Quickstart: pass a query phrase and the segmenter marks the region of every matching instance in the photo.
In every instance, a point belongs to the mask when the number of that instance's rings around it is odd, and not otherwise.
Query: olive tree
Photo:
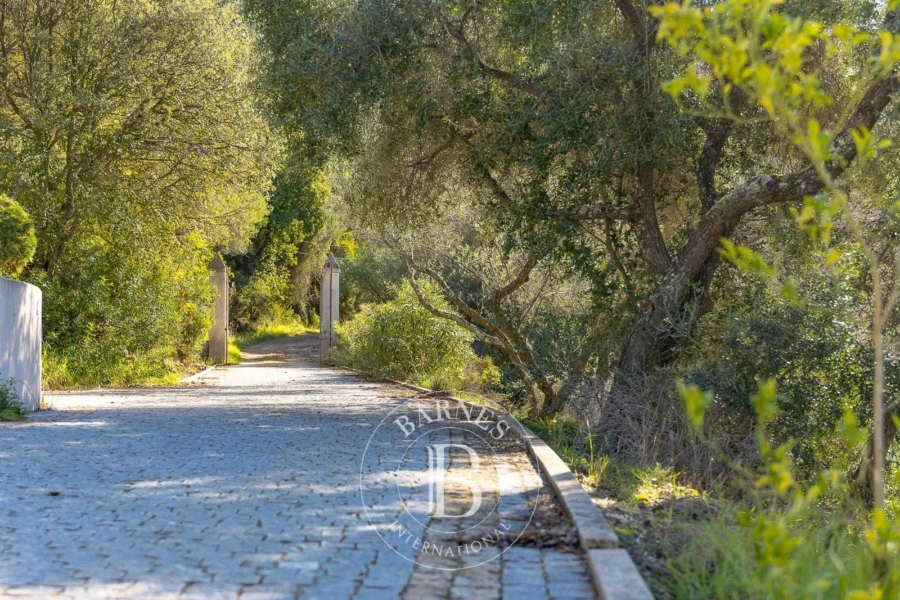
[[[855,138],[878,127],[896,89],[891,18],[884,27],[879,3],[799,0],[777,4],[738,1],[721,4],[739,15],[771,14],[773,24],[760,39],[740,27],[720,32],[721,52],[734,54],[735,74],[717,70],[709,47],[660,42],[662,14],[653,4],[622,0],[599,3],[586,0],[565,3],[465,1],[349,4],[339,2],[246,0],[247,10],[260,25],[268,46],[267,75],[272,88],[280,91],[274,106],[287,127],[302,131],[311,155],[323,160],[355,160],[376,141],[385,163],[379,177],[404,182],[403,204],[378,212],[379,195],[358,197],[382,220],[402,211],[412,228],[439,204],[455,202],[443,189],[448,165],[461,173],[518,251],[537,263],[564,254],[592,283],[591,295],[607,305],[619,344],[616,362],[600,378],[606,413],[645,412],[638,383],[657,368],[675,365],[702,332],[700,323],[729,289],[719,289],[722,241],[753,225],[753,217],[771,206],[801,206],[851,169],[860,151]],[[827,157],[821,165],[789,136],[767,102],[766,83],[796,87],[801,107],[818,122]],[[808,28],[848,30],[868,36],[864,45],[827,45]],[[738,78],[750,50],[759,51],[766,69]],[[791,71],[775,68],[781,59],[790,61]],[[697,81],[708,87],[684,95]]]

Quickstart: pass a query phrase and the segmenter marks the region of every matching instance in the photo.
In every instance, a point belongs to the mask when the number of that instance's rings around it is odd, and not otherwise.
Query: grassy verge
[[[194,365],[185,365],[165,357],[149,354],[123,356],[104,356],[98,352],[60,351],[46,347],[43,356],[43,388],[50,390],[59,390],[106,387],[161,386],[177,385],[184,376],[193,370]]]
[[[242,360],[242,349],[254,344],[274,339],[293,336],[316,331],[315,329],[300,322],[280,322],[262,325],[252,330],[235,335],[229,338],[228,357],[229,364],[240,364]]]
[[[255,329],[248,332],[238,334],[233,336],[230,341],[238,351],[250,345],[268,340],[298,335],[315,331],[314,329],[300,322],[289,322],[287,323],[275,323],[262,325]],[[231,356],[231,347],[229,350],[229,359]]]
[[[588,429],[574,420],[559,419],[524,422],[558,452],[581,481],[620,538],[658,599],[671,600],[689,598],[693,600],[750,598],[772,600],[832,599],[883,600],[900,597],[900,531],[891,517],[873,518],[841,485],[830,486],[822,479],[803,494],[763,495],[760,480],[741,483],[737,474],[727,488],[702,490],[683,485],[677,473],[663,467],[639,468],[618,462],[596,452]]]
[[[694,541],[703,537],[720,515],[719,503],[701,491],[680,484],[677,472],[661,467],[641,468],[622,463],[596,451],[594,440],[587,427],[572,419],[557,418],[539,421],[523,419],[524,423],[553,448],[569,466],[606,517],[619,537],[622,547],[627,549],[657,598],[716,597],[697,595],[679,596],[672,593],[678,587],[673,572],[673,562],[690,550]]]
[[[228,351],[227,355],[228,359],[228,364],[239,364],[242,362],[242,358],[241,349],[233,338],[229,338],[228,343]]]

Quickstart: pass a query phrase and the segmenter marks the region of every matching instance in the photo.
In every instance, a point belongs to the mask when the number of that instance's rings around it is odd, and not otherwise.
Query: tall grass
[[[228,364],[240,364],[242,361],[242,354],[240,348],[236,342],[233,338],[229,338],[228,343],[227,356]]]
[[[111,387],[154,386],[177,385],[184,374],[185,366],[161,353],[146,353],[123,356],[99,352],[93,352],[76,349],[59,350],[45,347],[43,355],[43,388],[48,389],[74,389],[104,386]]]
[[[284,322],[274,322],[262,324],[249,331],[232,336],[231,340],[238,351],[250,345],[273,339],[298,335],[315,331],[315,329],[299,321],[286,321]]]
[[[822,600],[885,600],[896,597],[900,563],[895,552],[882,561],[871,552],[866,525],[847,522],[845,515],[838,513],[803,514],[787,523],[783,522],[764,533],[754,527],[748,527],[740,512],[727,511],[706,525],[668,565],[669,575],[655,581],[663,597],[699,599]],[[781,514],[782,522],[790,517]]]

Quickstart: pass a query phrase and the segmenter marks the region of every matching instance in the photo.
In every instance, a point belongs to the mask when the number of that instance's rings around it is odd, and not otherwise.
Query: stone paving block
[[[364,586],[358,590],[358,592],[353,595],[354,600],[396,600],[398,597],[399,590],[387,588],[376,588]]]
[[[298,595],[297,586],[288,584],[261,584],[252,586],[242,586],[239,597],[242,600],[294,600]]]
[[[508,586],[504,585],[502,592],[502,600],[546,600],[548,596],[544,588],[526,587]]]
[[[212,584],[198,584],[190,586],[178,597],[183,600],[236,600],[239,596],[241,589],[240,585],[229,586]]]
[[[311,585],[316,579],[316,571],[306,570],[300,570],[281,568],[269,569],[261,570],[260,573],[263,579],[263,583],[293,583],[301,585]]]

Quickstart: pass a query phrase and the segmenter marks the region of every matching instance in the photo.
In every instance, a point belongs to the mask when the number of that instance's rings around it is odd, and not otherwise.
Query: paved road
[[[245,364],[214,371],[199,384],[178,388],[54,394],[50,399],[56,410],[38,414],[24,424],[0,425],[0,595],[39,598],[344,598],[593,598],[583,557],[554,548],[512,547],[496,560],[471,569],[437,571],[416,566],[386,546],[368,523],[359,498],[360,462],[367,442],[378,422],[411,393],[400,388],[362,381],[341,371],[321,368],[307,360],[310,348],[294,339],[269,342],[251,349]],[[524,481],[536,477],[518,462]],[[399,499],[383,510],[401,512]]]

